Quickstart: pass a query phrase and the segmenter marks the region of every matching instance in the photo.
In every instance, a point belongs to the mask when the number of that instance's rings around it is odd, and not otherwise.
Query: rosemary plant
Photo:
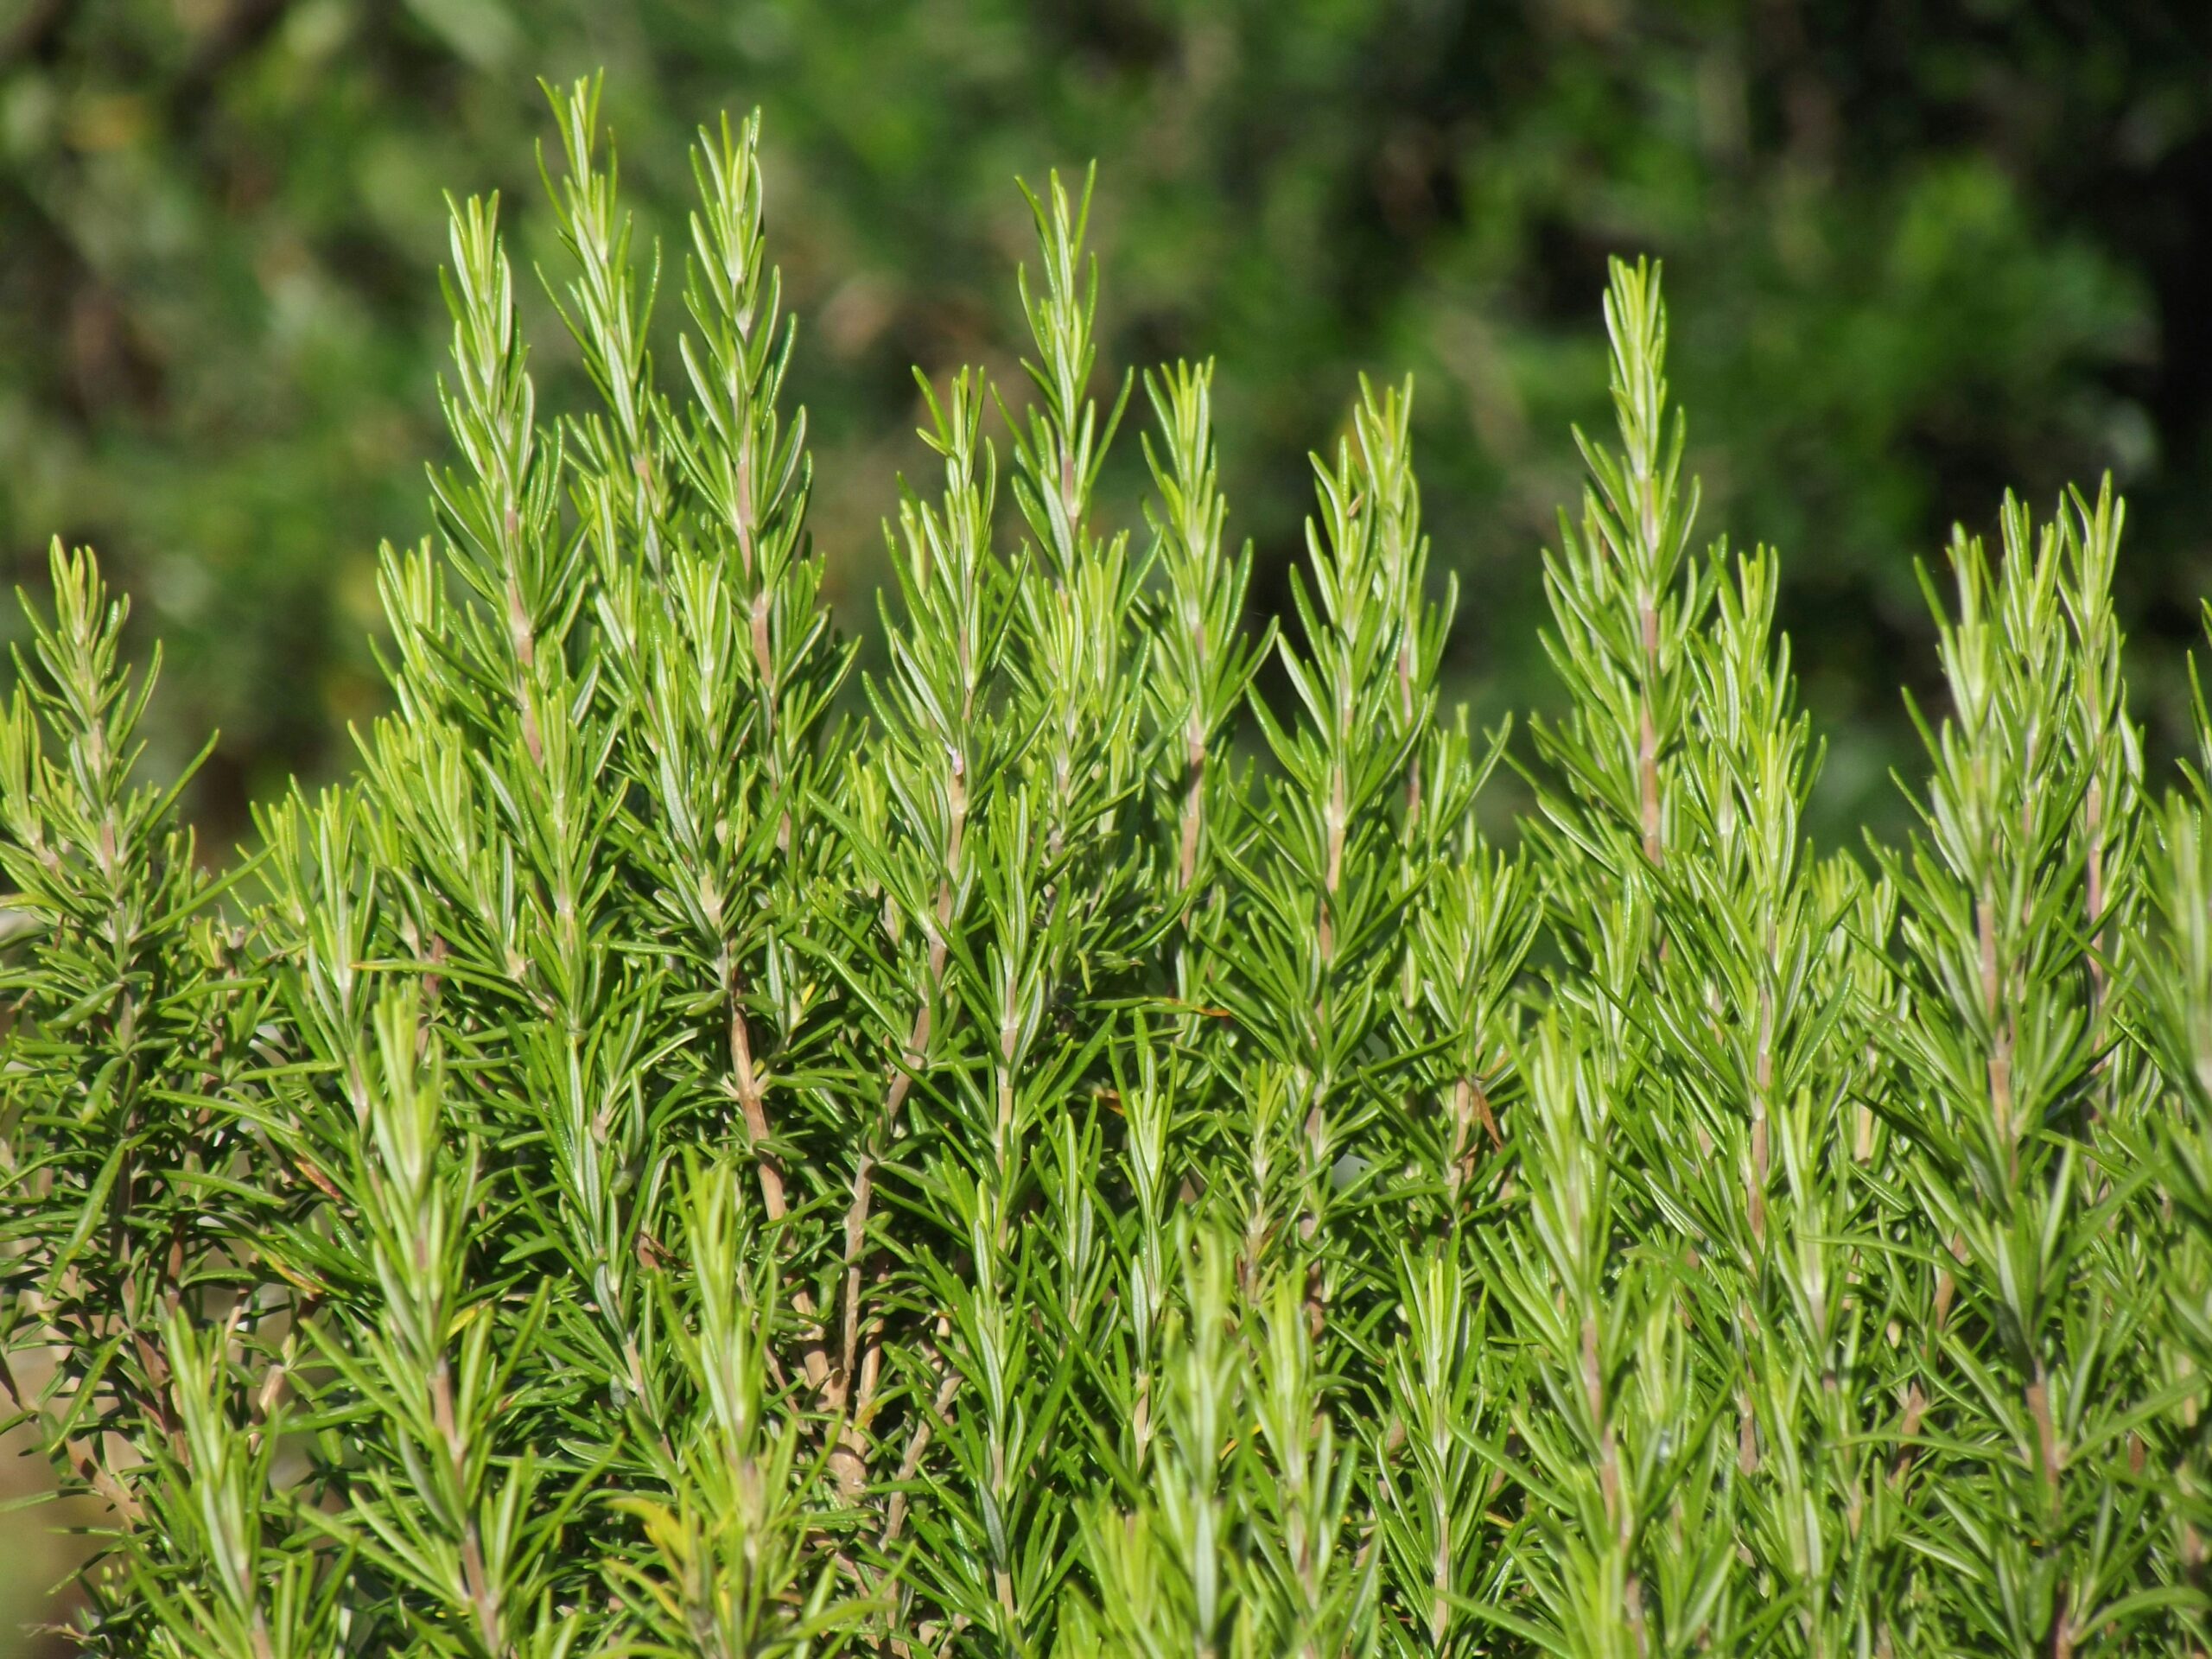
[[[863,677],[826,613],[804,419],[782,396],[795,338],[766,253],[755,123],[702,132],[674,368],[651,351],[661,262],[634,245],[588,84],[559,94],[552,201],[569,265],[545,281],[599,393],[587,411],[539,410],[493,201],[453,208],[451,461],[431,472],[435,537],[383,556],[392,712],[362,731],[350,781],[272,804],[242,858],[213,875],[134,738],[154,680],[123,658],[124,614],[88,553],[56,551],[0,732],[5,899],[4,1337],[17,1419],[101,1516],[79,1645],[108,1656],[1174,1656],[2198,1653],[2212,1637],[2203,1538],[2212,1517],[2212,751],[2159,782],[2131,721],[2112,592],[2123,512],[2107,490],[2039,522],[2008,502],[1995,551],[1961,535],[1929,583],[1946,683],[1904,843],[1816,849],[1802,822],[1820,757],[1775,623],[1777,557],[1700,543],[1656,269],[1617,264],[1606,301],[1618,439],[1583,441],[1590,488],[1545,564],[1563,716],[1481,737],[1437,684],[1454,592],[1433,576],[1411,449],[1410,388],[1361,385],[1329,454],[1289,618],[1254,627],[1215,467],[1211,365],[1102,373],[1085,184],[1037,191],[1024,384],[923,380],[925,463],[896,513],[881,672]],[[1096,482],[1126,417],[1140,423],[1154,497],[1140,526],[1102,523]],[[1501,757],[1524,772],[1535,809],[1500,845],[1475,811]],[[1272,654],[1289,697],[1254,689]]]

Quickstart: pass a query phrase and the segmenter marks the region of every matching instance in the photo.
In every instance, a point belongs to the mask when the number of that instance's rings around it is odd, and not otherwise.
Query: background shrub
[[[352,762],[344,728],[384,709],[374,547],[425,532],[416,464],[438,441],[440,191],[462,180],[505,188],[521,269],[558,257],[530,156],[542,116],[532,79],[611,67],[607,110],[645,227],[679,242],[691,182],[681,159],[699,111],[764,105],[782,264],[810,329],[791,371],[834,491],[816,505],[840,626],[871,650],[880,517],[894,510],[898,435],[922,419],[907,369],[986,362],[1005,380],[1020,321],[1001,273],[1029,235],[1009,180],[1096,156],[1114,167],[1095,234],[1116,274],[1099,326],[1114,362],[1219,355],[1222,480],[1256,548],[1248,626],[1287,611],[1308,495],[1306,451],[1339,429],[1355,373],[1420,375],[1415,420],[1443,570],[1471,585],[1444,673],[1484,716],[1557,700],[1535,639],[1544,607],[1535,550],[1577,482],[1567,426],[1605,421],[1605,363],[1587,308],[1618,249],[1663,254],[1707,523],[1788,550],[1779,609],[1830,748],[1812,810],[1834,839],[1870,817],[1901,828],[1886,770],[1915,753],[1891,684],[1933,660],[1910,558],[1961,523],[1993,537],[2003,487],[2115,473],[2134,509],[2122,596],[2159,651],[2136,677],[2156,744],[2187,747],[2187,687],[2173,674],[2212,561],[2197,507],[2212,402],[2202,290],[2212,209],[2212,12],[2184,3],[1923,5],[1913,0],[1710,0],[1695,6],[1453,0],[932,0],[931,4],[734,0],[19,0],[0,21],[0,537],[15,582],[41,582],[49,538],[94,544],[170,651],[170,679],[148,729],[167,768],[221,731],[187,810],[225,849],[293,774],[328,779]],[[518,289],[549,397],[582,395],[582,365],[531,280]],[[1134,524],[1147,480],[1131,448],[1099,480],[1100,503]],[[672,363],[674,307],[652,343]]]

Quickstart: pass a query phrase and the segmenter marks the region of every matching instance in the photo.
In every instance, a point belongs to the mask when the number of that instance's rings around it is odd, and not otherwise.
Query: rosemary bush
[[[897,514],[880,675],[861,676],[823,611],[803,415],[779,402],[793,339],[765,251],[753,124],[702,132],[675,369],[645,347],[662,264],[632,245],[586,86],[556,99],[565,272],[546,278],[600,393],[588,412],[540,415],[492,202],[453,211],[451,465],[433,470],[435,541],[383,554],[394,712],[362,731],[352,782],[269,808],[251,852],[216,876],[133,759],[148,691],[90,555],[58,552],[0,734],[7,898],[4,1253],[9,1388],[67,1484],[105,1506],[82,1647],[109,1655],[1174,1655],[2193,1652],[2206,1641],[2212,1316],[2212,746],[2167,784],[2146,779],[2109,594],[2123,516],[2107,493],[1952,545],[1917,831],[1901,845],[1818,850],[1800,824],[1821,751],[1796,700],[1771,553],[1698,546],[1656,270],[1618,264],[1605,302],[1619,429],[1545,566],[1566,714],[1513,743],[1439,707],[1452,590],[1431,579],[1403,391],[1362,387],[1319,487],[1293,618],[1255,632],[1216,474],[1207,366],[1170,365],[1100,395],[1084,191],[1035,194],[1027,387],[924,380],[930,475]],[[1133,404],[1154,489],[1141,529],[1094,522],[1093,486]],[[1535,810],[1498,846],[1474,807],[1502,757],[1524,772]],[[1271,706],[1252,681],[1272,652],[1292,697]]]

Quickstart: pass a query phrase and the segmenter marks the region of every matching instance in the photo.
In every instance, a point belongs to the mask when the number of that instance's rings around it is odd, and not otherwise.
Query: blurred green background
[[[1539,550],[1578,485],[1568,423],[1606,419],[1598,301],[1607,253],[1649,251],[1668,260],[1675,390],[1689,408],[1707,531],[1783,549],[1786,612],[1808,700],[1833,746],[1817,804],[1827,830],[1897,813],[1885,772],[1907,754],[1896,684],[1932,677],[1913,557],[1937,556],[1952,521],[1986,531],[2008,483],[2046,509],[2064,483],[2113,472],[2132,503],[2123,582],[2143,702],[2164,744],[2179,730],[2182,660],[2212,568],[2212,8],[2200,0],[1707,0],[1638,7],[1622,0],[0,0],[0,552],[35,591],[51,536],[94,543],[168,650],[157,761],[224,734],[191,808],[222,846],[258,795],[345,764],[344,724],[376,710],[374,547],[425,531],[420,462],[435,452],[444,190],[503,189],[524,263],[551,252],[531,145],[550,130],[535,79],[607,69],[605,110],[646,234],[681,226],[690,130],[723,108],[765,107],[772,238],[804,327],[795,385],[816,422],[817,518],[848,620],[865,626],[896,469],[918,467],[910,365],[1009,364],[1020,327],[1011,274],[1030,232],[1013,179],[1096,159],[1109,364],[1214,353],[1233,526],[1260,546],[1255,609],[1277,608],[1307,499],[1305,453],[1338,432],[1356,373],[1416,374],[1421,461],[1438,563],[1464,584],[1452,672],[1482,721],[1549,699],[1535,635]],[[0,1559],[1,1625],[22,1617],[61,1560],[29,1543]],[[533,293],[537,365],[550,404],[575,390],[567,340]],[[1113,487],[1126,512],[1139,485],[1132,444]]]

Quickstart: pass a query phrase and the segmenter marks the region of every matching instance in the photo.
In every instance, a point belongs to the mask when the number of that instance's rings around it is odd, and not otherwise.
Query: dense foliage
[[[170,654],[148,732],[164,769],[221,730],[186,811],[226,847],[292,773],[321,780],[350,764],[345,727],[383,710],[374,547],[422,533],[416,460],[436,442],[442,188],[464,181],[534,200],[535,76],[611,69],[606,110],[641,228],[680,241],[690,183],[682,156],[699,111],[763,105],[769,182],[786,205],[777,254],[810,326],[791,372],[830,491],[817,506],[834,611],[871,666],[877,520],[893,507],[892,437],[919,420],[907,367],[989,360],[1021,325],[1001,273],[1028,233],[1007,180],[1071,159],[1113,158],[1095,238],[1116,274],[1098,327],[1112,361],[1218,355],[1222,481],[1255,547],[1253,616],[1285,613],[1309,493],[1305,458],[1359,369],[1419,374],[1415,421],[1440,563],[1483,596],[1455,628],[1445,684],[1486,709],[1547,704],[1535,546],[1577,482],[1567,426],[1605,418],[1604,344],[1587,312],[1613,249],[1669,257],[1677,368],[1714,526],[1752,528],[1791,552],[1781,619],[1821,644],[1800,666],[1832,749],[1813,811],[1828,834],[1896,808],[1884,768],[1911,750],[1891,683],[1930,660],[1910,556],[1958,520],[1987,531],[2006,482],[2115,474],[2131,499],[2128,613],[2161,648],[2138,673],[2142,710],[2170,747],[2187,726],[2178,664],[2211,546],[2196,500],[2212,453],[2212,315],[2201,301],[2212,234],[2212,9],[2183,1],[1918,0],[15,0],[0,20],[0,539],[8,583],[41,581],[50,537],[92,543]],[[549,402],[582,391],[576,358],[530,281],[519,292]],[[1128,445],[1099,480],[1101,506],[1135,524],[1147,479]],[[557,257],[548,218],[526,207],[506,223],[519,270]]]
[[[2212,747],[2169,787],[2145,777],[2110,594],[2122,514],[2110,493],[2005,512],[1998,553],[1961,536],[1930,588],[1945,677],[1904,841],[1822,851],[1802,823],[1821,750],[1797,705],[1771,553],[1699,547],[1656,270],[1617,265],[1605,303],[1618,438],[1584,443],[1590,487],[1544,569],[1565,716],[1484,738],[1438,696],[1453,590],[1431,574],[1404,390],[1359,387],[1279,631],[1243,627],[1250,557],[1229,545],[1206,366],[1102,377],[1084,188],[1034,194],[1026,384],[926,379],[928,474],[889,526],[883,661],[847,716],[855,650],[827,621],[804,420],[783,397],[792,337],[764,250],[755,124],[703,132],[686,245],[664,266],[632,240],[585,86],[560,100],[556,297],[597,391],[586,410],[540,411],[493,201],[454,210],[449,465],[433,470],[436,540],[382,557],[394,712],[360,730],[355,776],[268,810],[249,860],[218,878],[135,760],[150,682],[123,664],[122,613],[86,554],[57,554],[0,735],[0,859],[7,877],[4,1267],[10,1385],[69,1483],[106,1506],[84,1649],[109,1655],[1074,1654],[2190,1652],[2206,1638],[2212,1320]],[[1097,480],[1126,418],[1153,480],[1142,528],[1102,525]],[[1538,803],[1507,847],[1485,838],[1474,801],[1503,756]],[[672,359],[645,346],[664,275],[684,315]],[[1254,690],[1271,653],[1289,695]]]

